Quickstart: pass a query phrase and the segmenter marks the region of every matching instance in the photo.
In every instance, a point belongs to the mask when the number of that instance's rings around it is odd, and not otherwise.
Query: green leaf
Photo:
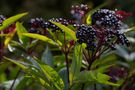
[[[83,71],[85,72],[81,72],[78,76],[76,80],[76,81],[84,83],[88,82],[92,84],[94,83],[98,83],[108,85],[115,86],[119,86],[119,84],[114,84],[116,83],[109,82],[110,76],[109,76],[105,74],[99,73],[101,72],[93,71]]]
[[[99,67],[96,71],[102,73],[103,73],[107,72],[107,68],[108,69],[112,66],[114,65],[107,65]]]
[[[88,13],[86,16],[87,16],[86,21],[87,24],[91,25],[92,21],[91,16],[95,11],[107,5],[107,2],[106,2],[102,4],[93,9],[89,12]]]
[[[20,67],[24,70],[28,69],[26,66],[15,60],[7,58],[8,57],[5,57],[3,58],[19,66]]]
[[[135,30],[135,25],[134,27],[129,28],[123,33],[125,33]]]
[[[119,84],[116,84],[108,81],[110,78],[110,76],[106,75],[107,74],[97,73],[97,81],[102,84],[110,85],[115,86],[119,86]]]
[[[62,46],[62,42],[59,41],[56,36],[55,33],[54,33],[50,30],[48,30],[49,33],[58,44],[60,46]]]
[[[89,82],[93,83],[94,82],[96,78],[94,74],[94,73],[91,72],[93,71],[83,71],[79,73],[75,79],[74,82],[79,82],[84,83]]]
[[[59,23],[50,21],[50,22],[54,24],[64,31],[66,33],[72,37],[72,39],[76,41],[77,39],[74,31],[64,25],[63,25]]]
[[[15,64],[24,70],[28,69],[27,68],[25,65],[18,61],[5,57],[4,58],[4,59],[11,62]]]
[[[74,78],[75,77],[79,74],[82,63],[82,49],[81,45],[76,45],[74,49],[74,52],[71,66],[71,82]]]
[[[59,74],[61,77],[64,83],[64,90],[68,90],[68,89],[69,85],[68,87],[69,83],[68,85],[67,73],[67,69],[66,68],[62,68],[59,72]]]
[[[100,67],[108,65],[110,65],[115,64],[111,62],[115,62],[117,59],[115,54],[106,54],[106,55],[101,57],[101,58],[94,61],[91,67],[93,69],[97,68],[95,67]]]
[[[25,62],[26,66],[23,64],[22,63],[24,62],[19,62],[15,60],[10,59],[6,57],[3,58],[15,64],[23,69],[30,77],[34,78],[34,80],[38,82],[46,88],[49,88],[47,89],[52,90],[51,84],[48,80],[48,78],[46,78],[43,74],[38,68],[34,67],[35,66],[27,63],[26,64]]]
[[[16,32],[16,30],[14,30],[14,31],[8,34],[5,38],[4,44],[5,46],[6,47],[12,39]]]
[[[0,38],[8,35],[9,34],[0,34]]]
[[[53,63],[54,59],[52,54],[50,50],[48,45],[47,44],[45,51],[43,52],[42,59],[41,59],[44,63],[49,65],[53,67]]]
[[[63,90],[64,86],[64,84],[62,80],[56,71],[48,65],[42,64],[44,63],[39,63],[39,65],[44,74],[51,83],[52,81],[52,85],[53,83],[55,87],[59,90]]]
[[[91,19],[91,15],[88,15],[86,19],[86,23],[89,25],[91,25],[92,21]]]
[[[24,49],[23,45],[16,41],[12,40],[10,44],[8,45],[9,51],[13,51],[16,50],[24,52],[26,52],[25,47]],[[12,50],[10,50],[11,47]]]
[[[22,77],[17,85],[16,84],[15,90],[24,90],[26,86],[30,85],[32,82],[33,81],[31,77],[24,77],[26,76]]]
[[[0,26],[0,31],[3,30],[13,23],[17,21],[19,19],[28,14],[29,13],[21,13],[23,14],[19,14],[11,17],[3,21],[2,26]]]
[[[38,39],[53,45],[59,45],[51,39],[45,36],[37,34],[27,33],[22,33],[22,35],[33,38]]]
[[[49,88],[47,89],[52,90],[51,87],[52,89],[51,84],[48,80],[39,69],[33,66],[31,66],[30,68],[29,66],[29,71],[27,71],[28,75],[33,78],[33,80],[37,81],[39,83],[46,88]]]
[[[17,22],[16,24],[16,28],[18,36],[20,41],[23,45],[24,46],[25,45],[26,46],[29,40],[29,38],[25,36],[22,35],[22,33],[27,33],[27,31],[23,26],[21,23]]]

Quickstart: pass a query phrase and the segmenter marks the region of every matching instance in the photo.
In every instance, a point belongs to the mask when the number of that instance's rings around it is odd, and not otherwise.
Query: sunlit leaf
[[[22,33],[22,35],[36,39],[38,39],[53,45],[57,45],[58,44],[51,39],[45,36],[37,34],[27,33]]]
[[[17,21],[19,19],[28,14],[29,13],[21,13],[23,14],[19,14],[11,17],[3,21],[2,26],[0,26],[0,31],[3,30],[13,23]]]
[[[52,90],[50,85],[51,85],[47,78],[46,78],[40,70],[32,65],[28,64],[26,64],[26,67],[23,63],[22,65],[23,61],[22,63],[18,61],[10,59],[6,57],[3,58],[15,64],[24,70],[27,74],[33,78],[34,78],[34,80],[38,82],[42,85],[50,90]],[[51,72],[50,71],[50,73],[51,73]]]
[[[3,58],[19,66],[20,67],[24,70],[28,69],[27,68],[26,66],[15,60],[5,57]]]
[[[91,15],[88,15],[87,20],[86,18],[86,23],[90,25],[91,25],[92,21],[91,19]]]
[[[69,28],[64,25],[60,24],[61,23],[53,22],[51,20],[51,23],[55,24],[57,26],[61,29],[66,33],[72,37],[73,40],[74,38],[75,42],[77,40],[76,37],[75,32]]]
[[[126,29],[124,33],[127,33],[131,31],[135,30],[135,26],[130,28],[127,29],[127,31]]]
[[[16,24],[16,28],[17,32],[20,42],[26,46],[26,44],[27,44],[29,39],[28,38],[28,37],[22,35],[22,33],[27,33],[27,31],[23,26],[21,23],[17,22]]]
[[[116,84],[108,81],[110,78],[110,76],[100,73],[98,73],[97,76],[97,81],[102,84],[110,85],[115,86],[119,86],[119,84]]]
[[[62,46],[62,42],[59,41],[56,37],[55,33],[54,33],[50,30],[48,30],[49,33],[58,44],[60,46]]]
[[[40,63],[39,65],[44,74],[52,83],[52,85],[53,83],[55,87],[59,90],[63,90],[64,86],[64,84],[62,80],[56,71],[48,65],[47,65]]]
[[[16,32],[16,30],[14,30],[14,31],[8,34],[5,39],[4,43],[5,47],[7,46],[12,39]]]

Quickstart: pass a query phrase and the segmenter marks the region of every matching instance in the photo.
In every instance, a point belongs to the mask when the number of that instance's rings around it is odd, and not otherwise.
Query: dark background
[[[70,9],[72,5],[76,4],[80,4],[82,3],[87,4],[92,8],[93,8],[100,5],[104,3],[108,3],[107,4],[104,8],[115,9],[128,11],[133,13],[133,16],[128,18],[127,21],[128,23],[129,21],[129,25],[132,25],[135,19],[135,18],[133,18],[135,14],[135,0],[0,0],[0,14],[2,14],[6,16],[11,16],[20,13],[25,12],[29,12],[29,15],[23,19],[27,21],[28,20],[31,18],[40,17],[44,17],[42,18],[47,19],[55,17],[60,17],[69,18],[71,17],[70,13]]]

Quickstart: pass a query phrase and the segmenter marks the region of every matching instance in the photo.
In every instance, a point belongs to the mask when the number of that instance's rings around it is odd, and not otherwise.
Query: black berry
[[[98,27],[111,28],[109,27],[114,28],[119,28],[121,26],[121,22],[117,16],[117,13],[116,15],[115,11],[110,10],[106,9],[99,9],[101,10],[97,10],[94,14],[93,12],[92,19],[92,24],[95,25],[100,26]]]
[[[96,33],[94,29],[95,28],[93,28],[90,26],[84,25],[80,25],[82,26],[79,26],[76,33],[76,37],[78,38],[78,43],[83,44],[81,43],[86,43],[87,46],[86,49],[91,50],[95,50],[96,45],[95,41]]]

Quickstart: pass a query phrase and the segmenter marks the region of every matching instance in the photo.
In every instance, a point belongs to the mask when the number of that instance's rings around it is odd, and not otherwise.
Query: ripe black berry
[[[60,18],[53,18],[48,21],[58,22],[62,24],[67,26],[68,24],[69,26],[70,22],[68,20]]]
[[[34,18],[36,19],[31,19],[29,23],[30,24],[32,28],[40,28],[42,26],[43,22],[44,22],[42,18]]]
[[[28,32],[30,33],[34,33],[39,34],[41,33],[39,30],[32,28],[31,29],[30,28]]]
[[[106,9],[101,9],[97,11],[92,15],[92,24],[97,26],[102,27],[109,28],[107,27],[111,28],[109,27],[114,28],[119,28],[121,26],[121,22],[117,16],[117,13],[116,15],[115,11],[110,10]]]
[[[50,22],[51,21],[60,23],[67,26],[67,25],[75,23],[71,20],[68,20],[60,18],[53,18],[47,21],[45,21],[41,18],[34,18],[36,19],[31,19],[30,23],[31,27],[32,28],[36,28],[34,29],[41,28],[45,30],[47,29],[51,29],[53,32],[61,30],[59,31],[62,31],[60,28]]]
[[[86,49],[91,50],[95,50],[96,45],[95,41],[96,33],[94,29],[90,26],[84,25],[80,25],[82,26],[79,26],[76,33],[76,37],[78,38],[78,43],[83,44],[81,43],[86,43],[87,46]]]

